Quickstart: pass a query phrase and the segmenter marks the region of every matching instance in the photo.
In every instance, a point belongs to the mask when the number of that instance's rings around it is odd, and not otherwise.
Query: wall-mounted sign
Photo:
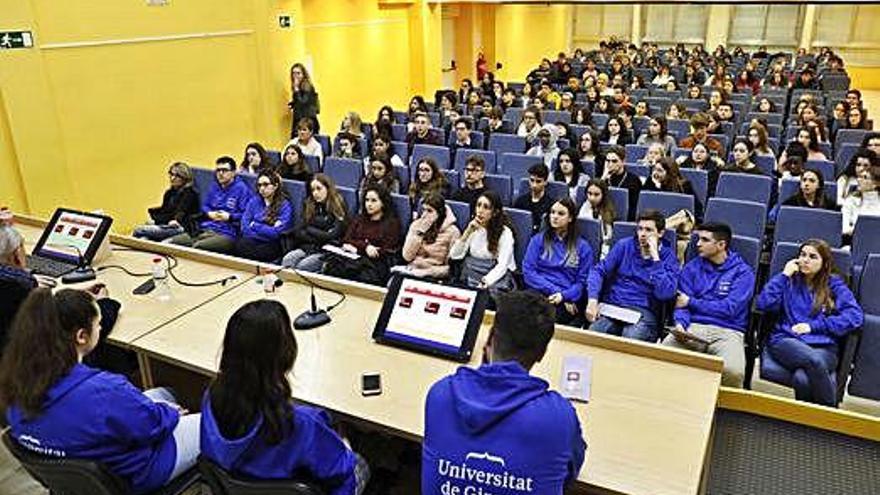
[[[33,37],[31,31],[13,31],[9,32],[0,32],[0,49],[5,49],[28,48],[33,47]]]

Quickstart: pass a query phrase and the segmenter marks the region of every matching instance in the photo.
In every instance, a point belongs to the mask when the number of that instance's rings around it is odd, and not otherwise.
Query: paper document
[[[344,250],[340,247],[329,244],[326,244],[321,248],[325,251],[354,260],[359,259],[360,255]]]
[[[559,393],[566,398],[583,402],[589,402],[591,390],[591,382],[592,358],[588,356],[566,356],[563,360],[562,373],[559,386]]]
[[[629,324],[635,324],[640,320],[641,316],[640,312],[607,303],[600,303],[598,307],[600,315]]]

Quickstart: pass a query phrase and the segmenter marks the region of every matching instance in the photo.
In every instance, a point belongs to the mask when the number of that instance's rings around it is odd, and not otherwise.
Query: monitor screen
[[[483,291],[442,285],[416,278],[400,277],[393,280],[386,297],[374,335],[377,341],[422,351],[462,361],[469,360],[480,327],[485,309],[486,295]]]
[[[106,216],[65,209],[58,209],[45,229],[39,242],[34,249],[34,254],[71,263],[77,263],[81,257],[85,258],[86,262],[90,262],[109,229],[112,220]]]

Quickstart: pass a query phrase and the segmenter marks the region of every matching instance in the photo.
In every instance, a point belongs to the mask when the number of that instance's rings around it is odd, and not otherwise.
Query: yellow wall
[[[26,212],[30,210],[28,206],[19,166],[19,162],[12,144],[11,132],[6,114],[2,91],[0,91],[0,207],[7,207],[13,210]]]
[[[504,67],[495,74],[505,81],[524,81],[527,74],[538,65],[543,57],[554,59],[558,51],[568,51],[568,35],[571,29],[572,5],[504,5],[495,7],[495,61],[502,63]]]
[[[285,79],[288,48],[271,49],[272,43],[293,45],[292,29],[281,35],[270,31],[278,20],[264,17],[276,9],[296,9],[299,2],[262,2],[255,0],[230,2],[221,9],[211,0],[172,2],[166,7],[147,7],[145,2],[121,2],[114,0],[73,2],[1,0],[0,11],[16,14],[19,26],[34,30],[38,48],[7,53],[0,61],[3,89],[4,117],[9,125],[10,147],[5,138],[2,157],[16,156],[31,212],[46,216],[56,205],[65,204],[85,209],[102,209],[116,217],[116,231],[124,231],[144,219],[144,208],[159,201],[167,180],[165,170],[169,161],[182,160],[197,164],[211,164],[221,153],[241,157],[243,144],[257,139],[277,147],[286,133],[286,89],[271,91],[273,72]],[[206,38],[128,43],[112,43],[102,46],[51,46],[57,44],[234,31],[245,30],[244,34]],[[258,51],[282,60],[259,59]]]

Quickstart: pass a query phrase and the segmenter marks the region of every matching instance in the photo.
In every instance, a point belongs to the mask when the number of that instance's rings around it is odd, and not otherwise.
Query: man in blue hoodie
[[[170,238],[171,243],[188,246],[219,253],[231,253],[234,249],[236,240],[239,235],[239,226],[242,216],[250,201],[254,196],[244,180],[236,175],[236,164],[234,159],[228,156],[224,156],[216,159],[215,172],[215,181],[202,203],[202,215],[207,218],[199,224],[199,232],[193,236],[188,233],[183,233]]]
[[[619,240],[611,249],[605,259],[593,266],[588,279],[588,301],[585,313],[587,321],[592,323],[590,330],[651,342],[655,342],[658,336],[657,315],[661,304],[674,298],[678,279],[679,267],[674,245],[662,240],[666,220],[658,210],[648,209],[639,214],[636,236]],[[619,308],[627,309],[634,318],[618,313]],[[602,303],[611,305],[600,314],[600,294]]]
[[[698,255],[684,266],[679,279],[679,290],[676,300],[674,318],[678,335],[671,333],[663,340],[663,345],[703,352],[723,358],[722,386],[742,388],[745,367],[744,336],[748,324],[749,306],[754,291],[755,275],[751,267],[736,253],[729,250],[733,232],[727,224],[706,223],[696,229]],[[692,335],[699,340],[686,338],[685,333]]]
[[[577,477],[583,463],[586,447],[575,410],[568,401],[555,392],[549,391],[547,382],[529,374],[531,367],[543,358],[554,331],[554,307],[536,292],[520,291],[504,294],[497,299],[497,309],[492,329],[484,351],[484,364],[478,368],[460,367],[455,374],[442,379],[431,388],[426,399],[425,433],[423,443],[421,494],[426,495],[458,495],[488,493],[495,495],[562,494],[565,486]]]

